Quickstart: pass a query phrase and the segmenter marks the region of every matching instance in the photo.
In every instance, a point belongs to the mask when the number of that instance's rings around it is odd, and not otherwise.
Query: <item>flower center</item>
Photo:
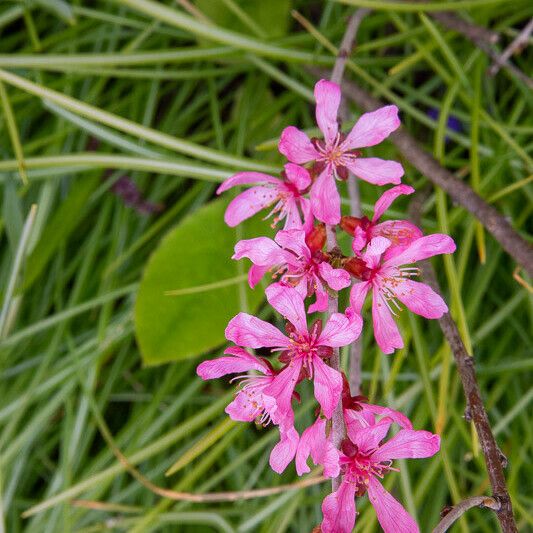
[[[341,460],[341,472],[345,475],[345,480],[356,485],[356,496],[362,496],[366,492],[371,477],[374,476],[382,479],[389,470],[400,471],[392,466],[392,461],[380,462],[376,462],[371,459],[371,455],[373,451],[364,453],[359,450],[357,446],[345,439],[343,445],[343,452],[349,451],[351,454]]]
[[[282,363],[289,364],[296,359],[302,360],[302,373],[301,378],[307,377],[313,379],[313,361],[315,357],[326,358],[330,357],[334,351],[330,347],[318,345],[318,341],[322,328],[322,324],[321,320],[316,320],[313,324],[308,332],[298,332],[294,326],[288,321],[286,325],[286,331],[289,337],[291,346],[280,355],[279,359]]]

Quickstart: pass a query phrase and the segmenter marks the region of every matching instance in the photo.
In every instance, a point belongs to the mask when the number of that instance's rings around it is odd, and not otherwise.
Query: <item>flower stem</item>
[[[362,19],[369,10],[361,9],[353,13],[348,22],[331,76],[331,81],[340,85],[341,84],[347,58],[351,52],[357,31]],[[340,400],[333,414],[332,423],[332,439],[335,446],[339,448],[346,434],[345,424],[343,415],[342,402]],[[327,245],[327,249],[329,253],[338,246],[334,227],[326,226]],[[340,363],[339,350],[335,349],[333,355],[330,359],[330,364],[333,369],[340,370]],[[328,313],[330,315],[338,311],[338,298],[329,298]],[[337,491],[342,479],[340,476],[332,480],[332,490]],[[357,363],[354,367],[356,371],[360,386],[360,349]],[[357,204],[360,212],[360,207],[359,196],[355,179],[348,180],[355,185]],[[341,105],[341,115],[346,115]],[[339,116],[341,120],[347,117]],[[357,343],[352,346],[361,346]]]

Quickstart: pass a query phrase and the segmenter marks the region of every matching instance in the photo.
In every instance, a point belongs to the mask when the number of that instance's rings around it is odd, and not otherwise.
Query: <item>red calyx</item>
[[[344,454],[349,457],[352,457],[357,454],[358,450],[358,447],[347,438],[346,438],[342,441],[341,445],[341,449]]]
[[[306,236],[305,241],[307,245],[312,253],[322,250],[326,242],[326,230],[324,224],[319,224],[313,228],[310,233]]]
[[[343,268],[353,276],[364,281],[370,280],[371,271],[363,260],[355,257],[353,257],[346,260],[343,265]]]
[[[362,395],[358,395],[354,396],[351,395],[349,383],[344,373],[342,375],[343,379],[342,400],[342,407],[345,409],[349,409],[353,410],[358,411],[362,410],[362,403],[368,403],[368,398]]]
[[[352,216],[342,216],[341,219],[340,225],[343,230],[350,235],[353,236],[355,235],[355,231],[359,226],[364,230],[366,230],[370,224],[370,220],[365,216],[360,218]]]

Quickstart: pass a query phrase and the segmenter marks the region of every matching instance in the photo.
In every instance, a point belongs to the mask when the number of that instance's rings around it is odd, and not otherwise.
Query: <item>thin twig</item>
[[[478,45],[495,44],[500,40],[500,36],[498,32],[494,31],[473,23],[462,18],[454,12],[432,12],[430,16],[449,29],[460,33],[472,42]]]
[[[477,218],[499,243],[524,269],[529,275],[533,277],[533,247],[515,231],[506,218],[477,194],[469,185],[441,166],[437,160],[420,146],[415,138],[402,127],[389,137],[407,160],[434,184],[440,187],[450,196],[452,200],[461,205]],[[384,105],[354,82],[345,82],[342,85],[344,95],[354,102],[365,111],[372,111]],[[323,75],[324,70],[311,67],[308,70],[318,76]]]
[[[340,45],[338,54],[331,76],[331,81],[340,85],[341,81],[342,81],[347,59],[352,51],[356,36],[360,25],[363,19],[371,10],[366,8],[362,8],[355,11],[349,19],[345,32]]]
[[[185,492],[179,492],[161,487],[153,483],[137,470],[128,460],[115,443],[110,431],[103,418],[99,414],[95,418],[99,429],[106,442],[118,460],[131,475],[144,486],[154,493],[165,498],[177,501],[185,501],[193,503],[221,502],[245,500],[269,496],[318,484],[328,480],[322,476],[313,475],[295,483],[266,488],[242,491],[234,491],[202,494]]]
[[[499,501],[491,497],[483,496],[475,496],[465,500],[456,505],[448,511],[439,523],[433,530],[432,533],[444,533],[467,511],[475,507],[488,508],[498,512],[501,506]]]
[[[343,76],[347,59],[351,51],[357,31],[362,19],[368,10],[358,10],[349,18],[344,35],[342,39],[336,61],[330,78],[332,82],[340,85],[342,81]],[[345,436],[346,431],[342,406],[342,401],[340,400],[334,412],[332,419],[332,439],[335,446],[339,448]],[[335,228],[331,226],[326,226],[327,238],[327,248],[329,252],[333,251],[337,246],[337,242],[335,232]],[[340,363],[339,350],[335,348],[333,356],[329,360],[331,367],[340,370]],[[338,298],[334,297],[329,299],[328,311],[330,315],[338,311]],[[333,490],[337,490],[341,482],[341,476],[332,479],[332,486]],[[355,181],[351,175],[350,177],[350,181]],[[340,121],[343,117],[339,116]]]
[[[533,19],[532,17],[526,26],[525,26],[515,38],[506,48],[494,62],[489,71],[489,75],[495,75],[501,67],[514,53],[528,43],[530,35],[533,31]]]
[[[501,55],[493,46],[499,39],[499,34],[496,33],[466,21],[455,14],[442,12],[436,12],[431,14],[432,17],[445,27],[461,34],[479,48],[485,52],[485,54],[501,67],[505,69],[518,78],[531,89],[533,89],[533,80],[518,68]]]
[[[460,335],[457,325],[449,313],[445,313],[439,320],[439,324],[451,348],[462,383],[466,401],[466,411],[474,424],[482,449],[492,490],[492,496],[499,501],[501,507],[497,512],[497,516],[504,533],[517,533],[517,528],[514,520],[511,501],[507,487],[504,473],[503,456],[496,442],[487,413],[484,406],[476,376],[474,357],[468,353]],[[420,262],[422,274],[426,282],[435,292],[440,293],[440,288],[433,267],[429,261]],[[410,207],[411,218],[416,225],[420,227],[423,201],[423,197],[419,194],[412,201]]]
[[[338,56],[332,76],[332,81],[338,78],[340,83],[345,67],[347,58],[355,45],[357,33],[361,23],[365,16],[369,14],[371,10],[366,8],[360,8],[351,16],[343,39],[339,48]],[[349,374],[348,378],[351,394],[356,395],[360,394],[361,382],[362,346],[362,337],[358,337],[349,347]],[[362,217],[359,186],[357,178],[350,172],[348,176],[347,184],[350,206],[350,214],[357,217]],[[341,105],[339,112],[339,119],[344,122],[348,117],[347,105]]]

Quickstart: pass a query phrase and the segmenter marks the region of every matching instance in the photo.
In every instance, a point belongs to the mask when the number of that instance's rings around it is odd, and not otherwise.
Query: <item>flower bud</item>
[[[322,250],[326,242],[326,230],[324,224],[319,224],[314,227],[312,231],[305,237],[305,241],[312,253],[317,251]]]

